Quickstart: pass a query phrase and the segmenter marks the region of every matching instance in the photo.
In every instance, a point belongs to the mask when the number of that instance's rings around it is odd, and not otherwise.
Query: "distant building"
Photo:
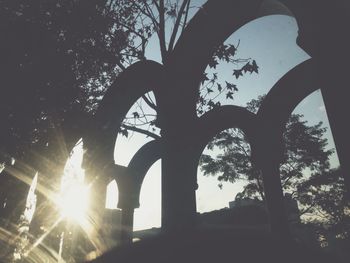
[[[263,201],[257,199],[243,198],[245,199],[240,199],[229,202],[229,207],[230,209],[234,209],[238,207],[247,206],[264,206],[264,205]]]
[[[229,206],[230,207],[204,213],[198,213],[197,217],[197,221],[199,225],[231,227],[243,227],[265,229],[269,229],[268,211],[263,200],[246,198],[229,202]],[[105,232],[113,235],[110,238],[110,242],[115,242],[118,238],[120,234],[118,227],[120,222],[121,212],[120,210],[112,210],[106,209],[105,219]],[[300,223],[300,214],[297,202],[290,194],[285,194],[286,211],[290,220],[294,223]],[[155,236],[161,233],[161,228],[152,228],[150,229],[141,230],[133,232],[134,241]]]
[[[293,199],[291,194],[287,193],[284,196],[285,209],[286,209],[287,216],[290,221],[294,223],[300,223],[301,221],[300,216],[300,212],[297,201]],[[232,209],[236,209],[240,207],[246,207],[251,206],[260,207],[264,209],[267,213],[267,209],[264,202],[263,201],[258,199],[244,198],[245,199],[240,199],[229,202],[229,208]]]

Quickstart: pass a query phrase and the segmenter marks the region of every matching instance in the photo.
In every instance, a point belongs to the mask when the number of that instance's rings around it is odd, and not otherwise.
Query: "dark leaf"
[[[217,83],[217,87],[219,92],[223,91],[222,90],[222,88],[221,84]]]
[[[213,58],[209,61],[208,65],[210,68],[214,68],[215,69],[218,64],[217,60],[214,58]]]
[[[176,17],[176,9],[177,8],[173,7],[168,11],[165,13],[171,17]]]
[[[258,73],[258,69],[259,67],[257,65],[255,60],[254,59],[251,65],[252,71],[256,73]]]
[[[228,54],[233,57],[235,55],[236,51],[236,47],[234,45],[230,44],[227,49]]]
[[[242,71],[243,70],[234,70],[233,74],[236,78],[237,79],[240,77],[238,76],[243,76]]]
[[[246,63],[241,69],[241,71],[245,72],[243,73],[250,72],[251,74],[252,70],[252,67],[250,63],[251,62]]]
[[[206,81],[210,79],[207,77],[207,73],[203,73],[201,82],[202,84]]]
[[[126,137],[127,139],[128,135],[128,130],[126,129],[121,129],[121,131],[120,131],[122,135]]]
[[[233,101],[233,92],[229,91],[226,95],[226,99],[232,99]]]
[[[231,91],[234,90],[234,91],[238,91],[238,90],[235,84],[230,83],[226,81],[225,80],[226,84],[226,88]]]
[[[207,88],[207,92],[208,94],[213,92],[213,90],[209,88]]]

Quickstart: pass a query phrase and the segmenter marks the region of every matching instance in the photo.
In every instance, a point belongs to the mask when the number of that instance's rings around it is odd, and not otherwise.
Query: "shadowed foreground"
[[[293,242],[282,242],[273,239],[271,235],[260,231],[244,229],[219,228],[215,229],[203,229],[191,231],[185,233],[167,234],[162,235],[117,248],[105,254],[91,263],[114,262],[200,262],[244,262],[248,263],[265,262],[292,262],[304,263],[316,262],[318,263],[329,262],[335,263],[339,261],[332,255],[327,254],[320,250],[308,248],[300,244]]]

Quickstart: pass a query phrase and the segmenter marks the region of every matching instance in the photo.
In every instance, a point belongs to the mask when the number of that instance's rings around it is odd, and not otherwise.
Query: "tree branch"
[[[156,7],[158,11],[159,12],[160,12],[160,8],[157,2],[157,0],[154,0],[152,1]]]
[[[168,52],[171,52],[173,49],[174,44],[178,30],[183,14],[184,11],[186,7],[189,2],[189,0],[185,0],[183,1],[178,13],[174,27],[170,40],[168,48]],[[187,18],[187,13],[186,16]]]
[[[147,12],[141,8],[138,4],[135,3],[138,1],[134,1],[134,5],[140,12],[151,20],[155,28],[156,26],[156,29],[159,25],[158,22],[154,16],[150,13],[149,12],[147,8],[147,6],[148,4],[144,2],[144,5],[147,10]]]
[[[142,95],[142,99],[147,103],[147,105],[156,111],[157,111],[157,109],[156,105],[149,100],[145,95]]]
[[[141,129],[136,127],[123,124],[121,126],[126,129],[129,130],[141,133],[142,134],[146,135],[155,139],[160,139],[161,137],[147,130]]]
[[[158,33],[160,45],[162,59],[163,61],[163,63],[165,63],[167,59],[167,52],[165,40],[165,16],[164,18],[165,13],[164,0],[159,0],[159,33]]]
[[[145,37],[134,29],[124,23],[123,23],[119,21],[118,20],[119,25],[127,29],[132,33],[133,33],[141,38],[143,38]]]
[[[187,4],[186,10],[185,12],[185,16],[182,28],[181,35],[184,30],[186,26],[187,22],[187,21],[189,10],[191,0],[189,0]]]

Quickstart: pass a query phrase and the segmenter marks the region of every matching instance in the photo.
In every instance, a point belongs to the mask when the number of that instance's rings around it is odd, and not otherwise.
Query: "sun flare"
[[[58,203],[61,214],[65,219],[73,220],[78,223],[82,223],[86,215],[89,203],[89,187],[84,184],[85,175],[85,171],[81,167],[83,155],[83,144],[81,139],[73,149],[71,155],[66,164],[64,169],[64,173],[62,177],[61,183],[61,187],[59,195]]]
[[[78,184],[72,184],[69,188],[65,190],[60,199],[60,208],[62,217],[67,219],[71,219],[79,223],[83,221],[88,207],[89,199],[89,188],[85,185],[76,183]]]

